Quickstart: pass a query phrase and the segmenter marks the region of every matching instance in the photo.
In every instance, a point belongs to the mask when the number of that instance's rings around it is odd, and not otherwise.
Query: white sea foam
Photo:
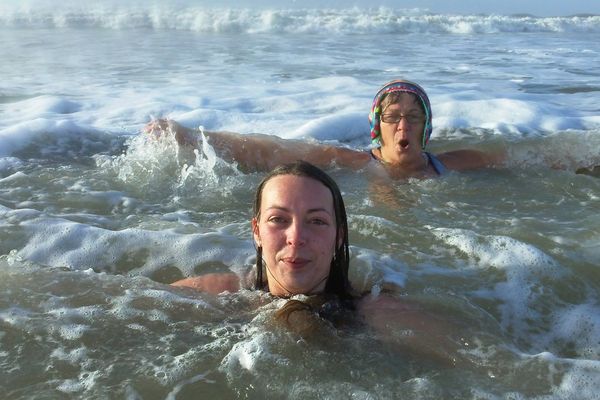
[[[75,120],[60,118],[51,119],[45,118],[34,118],[34,119],[23,121],[4,129],[0,130],[0,157],[4,156],[8,156],[41,138],[46,134],[55,135],[58,139],[63,138],[67,138],[73,135],[79,136],[86,132],[93,131],[96,129],[85,126],[78,125]]]
[[[86,325],[78,324],[72,324],[68,325],[63,325],[59,328],[59,332],[62,338],[69,340],[75,341],[79,339],[84,335],[84,333],[90,329],[90,327]]]
[[[563,341],[573,343],[573,347],[580,357],[591,360],[598,360],[600,357],[600,344],[597,339],[600,338],[600,307],[591,303],[575,305],[560,310],[554,313],[554,327],[552,337]]]
[[[361,292],[373,291],[377,292],[381,287],[384,282],[393,284],[399,287],[404,287],[406,282],[408,266],[404,263],[387,254],[382,254],[363,248],[352,246],[351,250],[352,258],[352,265],[349,272],[349,277],[354,288]]]
[[[529,275],[542,273],[551,276],[560,276],[557,262],[549,256],[534,246],[509,237],[503,236],[479,235],[470,231],[458,229],[434,228],[432,233],[440,239],[449,244],[455,246],[467,255],[476,267],[485,268],[494,267],[519,275],[524,274]]]
[[[438,129],[448,129],[478,127],[493,130],[500,133],[517,134],[530,131],[538,131],[554,132],[567,129],[584,129],[588,124],[580,113],[574,110],[565,110],[561,107],[548,104],[544,105],[522,99],[493,98],[487,99],[457,101],[453,99],[441,103],[436,106],[435,111],[437,116],[434,120],[434,125]]]
[[[181,382],[177,383],[171,392],[170,391],[165,400],[176,400],[179,393],[185,386],[196,383],[196,382],[204,380],[210,383],[214,383],[214,382],[206,378],[206,374],[200,374],[184,380]]]
[[[146,249],[149,243],[161,243],[162,245],[155,251],[150,250],[142,265],[137,268],[135,273],[149,274],[167,265],[175,266],[188,276],[193,274],[194,266],[209,261],[219,261],[226,265],[242,266],[251,252],[250,241],[215,233],[197,234],[182,234],[166,231],[146,231],[138,229],[127,229],[119,231],[106,230],[83,224],[41,217],[24,223],[31,235],[27,244],[18,253],[27,259],[52,266],[67,266],[74,269],[86,269],[91,267],[102,270],[111,270],[118,261],[126,258],[137,249]],[[163,246],[170,242],[169,251]]]
[[[600,375],[600,361],[588,361],[576,362],[562,378],[560,384],[552,390],[553,395],[547,397],[549,400],[555,396],[562,399],[572,399],[576,398],[585,399],[595,399],[598,395],[598,378]],[[547,398],[542,396],[541,399]]]
[[[5,171],[18,169],[22,164],[21,160],[17,158],[13,157],[0,157],[0,172],[4,173]],[[5,178],[0,178],[0,180],[9,179],[14,175],[19,173],[15,173],[15,174],[8,176],[3,177]]]
[[[441,33],[446,34],[490,34],[502,32],[520,33],[541,32],[578,32],[597,33],[600,29],[600,16],[545,17],[523,16],[433,14],[426,11],[387,8],[305,9],[260,9],[216,7],[212,5],[201,6],[192,4],[186,5],[174,1],[170,4],[97,2],[84,7],[74,3],[67,3],[60,7],[53,7],[50,2],[30,1],[20,5],[6,5],[0,9],[0,21],[4,26],[24,28],[55,28],[156,29],[164,30],[179,29],[212,33],[311,33],[334,34],[338,33],[375,34]]]
[[[598,301],[593,279],[599,253],[597,228],[598,178],[572,174],[573,167],[599,162],[598,72],[598,16],[545,18],[518,16],[436,14],[415,10],[209,8],[183,1],[148,5],[144,2],[31,2],[6,0],[0,6],[2,32],[0,110],[0,247],[0,270],[2,339],[16,342],[2,351],[9,379],[32,381],[27,388],[8,386],[27,397],[41,397],[51,387],[81,398],[110,397],[109,388],[128,387],[130,397],[185,396],[182,385],[202,384],[203,373],[216,370],[214,390],[242,389],[273,376],[273,371],[295,380],[304,343],[273,341],[265,331],[266,313],[261,311],[248,328],[249,307],[269,300],[255,292],[215,298],[158,283],[200,273],[203,267],[241,272],[256,260],[247,225],[249,202],[260,174],[239,174],[232,165],[221,166],[207,146],[195,162],[184,159],[173,141],[151,141],[138,133],[152,117],[170,117],[189,127],[332,142],[360,148],[369,144],[368,114],[374,93],[386,80],[403,77],[419,81],[429,93],[433,107],[433,147],[507,146],[511,169],[449,175],[442,179],[393,183],[391,196],[400,206],[382,205],[369,196],[374,182],[342,169],[333,171],[343,190],[350,217],[352,285],[362,293],[392,283],[403,291],[439,305],[439,293],[457,293],[481,313],[488,312],[505,328],[501,339],[493,323],[489,347],[478,347],[477,360],[542,384],[531,395],[538,398],[594,398],[598,388]],[[416,397],[439,397],[449,383],[446,372],[430,373],[429,366],[414,364],[425,373],[403,382],[395,354],[375,354],[360,335],[345,330],[331,344],[355,346],[347,361],[357,360],[356,387],[343,386],[347,366],[327,351],[312,353],[323,370],[340,370],[340,377],[315,377],[276,390],[327,394],[330,387],[362,397],[378,375],[381,397],[408,387]],[[499,374],[493,378],[494,391],[518,395],[521,384]],[[483,368],[465,390],[485,396],[491,379]],[[496,348],[524,351],[517,361],[496,354]],[[111,346],[85,347],[100,335]],[[532,372],[521,374],[522,360],[533,360]],[[552,166],[559,162],[568,170],[517,167]],[[374,47],[383,36],[387,47]],[[144,393],[149,386],[164,393]]]
[[[19,171],[20,172],[16,172],[4,178],[2,178],[0,179],[0,183],[8,183],[15,180],[18,180],[26,178],[28,176],[24,173]]]
[[[505,281],[498,282],[492,290],[483,289],[476,291],[479,296],[501,299],[503,303],[499,308],[502,315],[501,323],[506,328],[510,328],[523,335],[527,328],[527,320],[541,317],[535,305],[543,297],[539,290],[541,277],[557,278],[564,274],[559,265],[553,258],[534,246],[509,237],[502,236],[480,235],[470,231],[458,229],[436,228],[431,233],[448,244],[456,247],[468,257],[470,266],[477,268],[496,268],[505,271],[506,275]]]
[[[113,134],[128,135],[140,130],[149,119],[145,103],[139,103],[125,94],[121,101],[111,101],[102,105],[100,110],[88,109],[65,115],[63,107],[71,107],[68,100],[60,100],[58,105],[54,104],[47,106],[45,110],[40,110],[35,101],[28,104],[23,104],[24,110],[3,121],[5,127],[0,130],[0,158],[0,170],[17,167],[15,158],[5,158],[35,142],[43,150],[43,144],[48,142],[46,135],[51,135],[58,143],[65,139],[79,142],[88,147],[99,140],[109,140]],[[369,126],[367,119],[368,101],[358,110],[351,97],[347,97],[339,111],[320,117],[317,111],[312,117],[307,115],[305,108],[311,105],[308,98],[284,112],[274,106],[257,115],[254,110],[261,103],[260,99],[248,99],[241,97],[237,100],[247,102],[243,108],[213,115],[218,111],[202,109],[164,114],[191,128],[197,128],[200,124],[208,130],[225,130],[243,133],[257,132],[271,134],[286,138],[312,138],[317,140],[344,143],[360,148],[369,144]],[[509,99],[463,99],[446,95],[438,97],[434,93],[431,97],[434,109],[433,140],[439,137],[459,136],[456,130],[469,129],[472,134],[477,135],[477,129],[497,134],[518,137],[536,132],[547,135],[553,132],[569,130],[595,130],[600,126],[600,118],[579,111],[567,110],[562,106],[540,103],[526,97]],[[329,99],[333,91],[339,90],[338,84],[328,84],[327,88],[310,94]],[[118,130],[117,126],[127,126],[127,130]],[[134,153],[130,151],[129,157],[135,157]],[[101,103],[110,99],[105,98]]]
[[[62,381],[56,388],[58,390],[65,393],[73,393],[90,390],[96,387],[96,382],[106,373],[103,371],[95,370],[93,371],[84,371],[80,373],[77,379],[67,379]]]
[[[89,359],[89,348],[82,346],[73,349],[67,350],[65,348],[61,347],[54,349],[49,356],[51,359],[53,358],[68,362],[74,365],[82,364]]]
[[[167,354],[163,354],[158,357],[155,364],[152,365],[153,377],[155,379],[163,385],[172,385],[183,379],[187,374],[191,367],[197,363],[198,355],[198,349],[189,349],[188,351],[174,356]]]
[[[24,326],[31,317],[31,312],[25,309],[16,307],[10,307],[0,311],[0,320],[1,320],[10,325],[17,326],[17,327]]]
[[[349,221],[349,226],[351,226],[353,230],[360,234],[370,238],[375,238],[379,240],[384,240],[388,239],[388,235],[393,232],[397,231],[400,227],[398,224],[384,218],[370,215],[365,215],[355,214],[350,216]]]
[[[275,361],[275,356],[269,353],[268,348],[269,338],[273,336],[268,333],[256,333],[249,339],[235,344],[221,363],[220,369],[227,374],[234,376],[239,373],[240,368],[253,374],[257,373],[257,364],[268,360]]]
[[[370,129],[369,124],[363,113],[357,112],[351,112],[347,113],[340,113],[319,118],[309,121],[291,132],[287,137],[294,138],[313,138],[319,140],[334,140],[340,142],[351,142],[356,141],[359,143],[365,143],[365,133]]]

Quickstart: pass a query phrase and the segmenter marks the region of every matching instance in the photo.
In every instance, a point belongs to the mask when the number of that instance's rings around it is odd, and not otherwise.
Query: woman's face
[[[400,97],[398,101],[386,107],[383,111],[381,119],[381,155],[384,161],[391,163],[403,164],[412,162],[416,160],[422,160],[422,137],[425,121],[425,116],[419,103],[417,98],[413,95],[409,93],[403,93]],[[402,117],[399,122],[384,122],[397,120],[401,115]]]
[[[311,294],[323,292],[329,274],[332,260],[334,256],[336,240],[336,222],[332,195],[329,189],[318,181],[307,177],[291,175],[280,175],[272,178],[263,186],[259,217],[252,220],[254,238],[256,245],[262,247],[263,260],[266,264],[269,290],[275,296],[288,296],[294,294]]]

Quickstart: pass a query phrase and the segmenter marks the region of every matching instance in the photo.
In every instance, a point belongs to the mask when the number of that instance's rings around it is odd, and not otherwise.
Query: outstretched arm
[[[236,292],[240,290],[240,279],[235,273],[209,273],[199,276],[187,278],[175,282],[171,284],[172,286],[192,288],[204,292],[214,294],[218,294],[226,291],[231,292]]]
[[[209,142],[224,160],[237,162],[243,169],[256,170],[270,170],[280,164],[299,160],[303,160],[321,167],[326,167],[334,163],[342,167],[358,169],[366,165],[371,158],[368,153],[340,147],[306,142],[298,140],[286,140],[273,135],[255,134],[244,135],[228,132],[204,132]],[[166,134],[172,134],[180,146],[199,147],[199,138],[198,131],[187,128],[172,120],[161,119],[153,121],[146,126],[144,131],[150,135],[159,136]]]
[[[460,171],[476,169],[489,167],[500,166],[506,161],[506,152],[489,153],[476,150],[464,149],[441,153],[436,155],[440,160],[448,169]]]

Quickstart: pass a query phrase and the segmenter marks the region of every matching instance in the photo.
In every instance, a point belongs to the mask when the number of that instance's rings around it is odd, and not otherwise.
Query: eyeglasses
[[[424,121],[424,115],[410,114],[406,115],[398,114],[381,114],[381,121],[385,123],[398,123],[404,118],[407,123],[411,124],[415,124],[420,123]]]

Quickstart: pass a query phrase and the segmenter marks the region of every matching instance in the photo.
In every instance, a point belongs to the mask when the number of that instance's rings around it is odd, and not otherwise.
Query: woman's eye
[[[268,219],[268,222],[277,223],[284,223],[285,221],[286,220],[282,217],[277,216],[273,216]]]
[[[329,225],[328,221],[318,218],[316,218],[312,220],[312,223],[316,225]]]

